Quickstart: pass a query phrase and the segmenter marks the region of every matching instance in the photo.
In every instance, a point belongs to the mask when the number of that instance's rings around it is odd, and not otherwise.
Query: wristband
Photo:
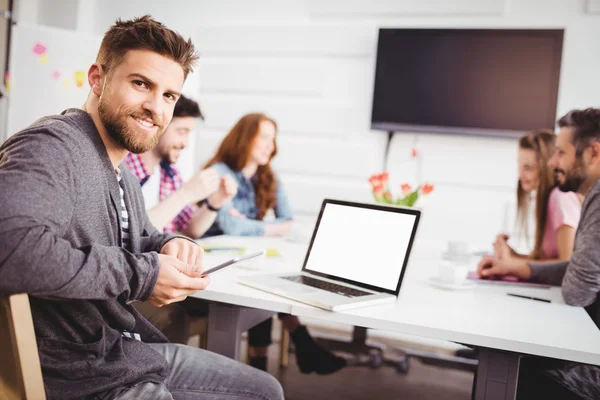
[[[221,209],[220,208],[216,208],[211,205],[208,201],[208,199],[205,199],[201,201],[203,202],[201,203],[206,204],[207,208],[211,211],[217,212]]]

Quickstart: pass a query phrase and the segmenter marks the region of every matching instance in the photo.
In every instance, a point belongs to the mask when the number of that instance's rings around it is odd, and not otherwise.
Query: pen
[[[516,294],[511,293],[507,293],[507,295],[515,297],[523,298],[528,299],[540,301],[544,302],[551,303],[551,301],[547,299],[539,298],[528,296]]]

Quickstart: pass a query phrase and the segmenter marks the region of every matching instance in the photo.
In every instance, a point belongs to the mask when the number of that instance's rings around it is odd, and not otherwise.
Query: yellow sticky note
[[[48,56],[45,54],[43,54],[39,56],[39,62],[42,64],[47,64],[48,62]]]
[[[85,73],[82,71],[76,71],[74,74],[74,78],[75,84],[78,88],[82,88],[84,86],[85,78]]]
[[[266,251],[266,256],[269,257],[280,257],[281,255],[280,253],[277,249],[273,248],[267,248]]]
[[[62,86],[65,88],[66,88],[70,87],[71,83],[72,82],[68,79],[64,79],[62,82]]]

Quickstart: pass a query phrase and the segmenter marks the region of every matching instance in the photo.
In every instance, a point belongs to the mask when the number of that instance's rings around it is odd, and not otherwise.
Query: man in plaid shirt
[[[220,179],[216,170],[212,168],[197,172],[191,179],[184,183],[174,164],[179,157],[180,153],[188,144],[190,134],[194,131],[197,118],[203,118],[198,105],[195,101],[181,96],[175,106],[172,120],[154,149],[140,155],[131,153],[125,159],[127,166],[138,179],[140,183],[146,207],[151,222],[159,229],[169,232],[180,232],[192,238],[199,238],[212,224],[220,207],[234,196],[237,190],[236,182],[228,175]],[[197,299],[190,297],[183,301],[158,308],[146,302],[135,302],[135,307],[143,316],[164,333],[171,342],[186,344],[189,318],[207,316],[207,304]]]
[[[180,232],[192,238],[201,237],[214,221],[218,209],[235,195],[237,188],[233,179],[227,175],[220,179],[217,172],[213,167],[198,172],[188,181],[184,183],[174,164],[180,156],[180,152],[188,145],[189,137],[195,127],[197,118],[203,118],[198,103],[181,95],[175,107],[172,120],[156,147],[150,151],[139,155],[131,153],[126,157],[126,164],[140,182],[150,220],[158,229],[162,229],[166,232]]]

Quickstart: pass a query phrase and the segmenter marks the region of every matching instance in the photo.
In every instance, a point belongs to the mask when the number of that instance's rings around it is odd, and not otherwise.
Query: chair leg
[[[289,342],[290,338],[289,331],[282,326],[281,328],[280,349],[280,367],[287,367],[289,362]]]
[[[247,339],[246,354],[246,364],[250,364],[251,355],[249,342]]]
[[[185,325],[185,332],[186,344],[190,337],[195,335],[199,335],[199,348],[205,349],[207,348],[208,332],[208,318],[204,317],[191,317],[187,316],[186,319],[187,323]]]

